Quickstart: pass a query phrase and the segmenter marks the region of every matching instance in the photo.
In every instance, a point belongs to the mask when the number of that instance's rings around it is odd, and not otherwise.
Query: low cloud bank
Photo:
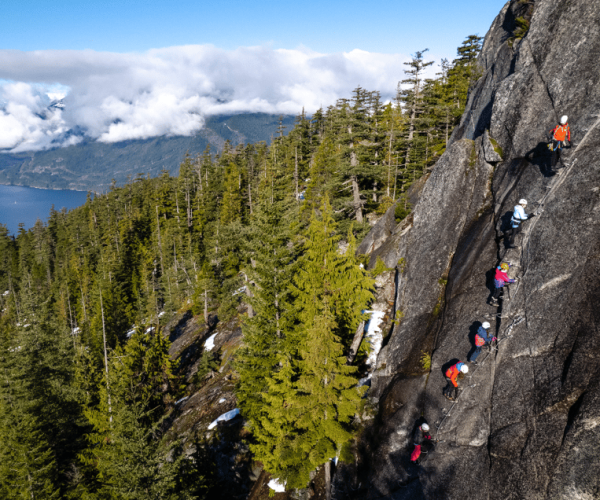
[[[192,135],[203,127],[204,116],[240,112],[255,112],[297,114],[304,108],[308,113],[335,103],[338,98],[351,96],[351,91],[359,85],[368,90],[379,90],[385,100],[393,97],[408,57],[398,54],[381,54],[355,50],[347,53],[321,54],[305,49],[287,50],[264,47],[243,47],[229,52],[209,45],[174,47],[127,54],[86,51],[28,51],[0,50],[0,151],[11,152],[28,151],[75,144],[84,136],[104,142],[111,142],[165,135]],[[51,105],[64,94],[61,105]]]

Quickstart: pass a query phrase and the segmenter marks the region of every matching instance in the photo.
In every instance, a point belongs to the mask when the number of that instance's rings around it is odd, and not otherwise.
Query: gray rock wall
[[[481,57],[484,74],[472,92],[462,122],[452,136],[452,144],[430,174],[412,215],[398,227],[389,221],[384,232],[379,231],[371,262],[379,255],[388,266],[398,266],[395,306],[402,319],[389,336],[379,356],[369,395],[380,411],[364,437],[355,466],[342,466],[338,472],[348,486],[335,488],[335,498],[446,499],[600,499],[600,0],[536,0],[529,33],[521,40],[511,40],[516,18],[526,5],[516,0],[507,3],[486,37]],[[478,325],[487,319],[500,339],[497,350],[482,354],[463,381],[459,400],[454,405],[442,396],[443,370],[452,359],[466,361]],[[415,421],[422,414],[431,422],[437,450],[421,467],[409,463],[410,437]],[[546,135],[562,114],[569,114],[574,146],[563,153],[564,169],[552,173]],[[492,270],[503,259],[514,263],[510,273],[521,278],[498,308],[488,305]],[[501,231],[520,197],[529,200],[528,212],[538,212],[517,238],[519,249],[506,249]],[[431,353],[431,370],[424,370],[419,360],[422,353]],[[503,152],[501,159],[487,137],[495,138]]]

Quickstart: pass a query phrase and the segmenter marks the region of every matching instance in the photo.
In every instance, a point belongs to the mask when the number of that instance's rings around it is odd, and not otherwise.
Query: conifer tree
[[[321,215],[312,217],[311,222],[306,232],[303,254],[299,260],[297,270],[293,279],[292,292],[295,298],[294,304],[297,312],[297,317],[301,324],[309,324],[312,319],[320,314],[320,308],[323,300],[327,295],[337,328],[336,332],[344,342],[351,341],[351,337],[361,318],[363,309],[372,298],[374,282],[359,265],[358,259],[354,255],[355,245],[351,244],[345,254],[341,255],[338,250],[338,244],[341,238],[336,231],[337,227],[329,200],[325,197],[321,206]]]
[[[289,404],[293,417],[294,431],[285,451],[281,456],[282,466],[287,468],[282,474],[291,489],[305,487],[309,480],[309,472],[338,455],[342,447],[352,436],[350,423],[352,419],[360,410],[360,402],[364,389],[358,389],[357,367],[346,365],[343,343],[337,334],[339,327],[329,301],[329,296],[326,296],[321,304],[320,313],[307,324],[303,325],[302,333],[303,337],[298,350],[299,359],[297,366],[299,376],[294,385],[295,390]]]
[[[404,64],[411,68],[405,72],[409,76],[400,83],[410,85],[405,89],[399,88],[398,100],[403,103],[406,109],[407,117],[407,132],[404,140],[405,144],[404,163],[407,170],[412,171],[412,179],[408,178],[404,181],[410,183],[417,179],[417,172],[423,170],[423,164],[420,157],[420,150],[423,142],[418,133],[419,122],[420,116],[423,112],[423,99],[422,90],[424,78],[423,73],[426,68],[434,63],[431,61],[426,62],[423,55],[428,50],[426,49],[422,51],[417,51],[410,62]]]
[[[275,370],[285,343],[286,332],[290,331],[294,319],[289,290],[290,280],[294,267],[294,252],[292,244],[292,227],[294,207],[282,192],[275,193],[273,203],[268,192],[262,195],[252,219],[248,253],[251,258],[243,270],[248,278],[246,286],[252,289],[245,299],[253,309],[253,317],[246,319],[243,324],[244,345],[238,353],[236,365],[240,378],[236,391],[243,414],[257,428],[265,426],[263,420],[270,417],[263,414],[264,396],[267,387],[266,378]]]

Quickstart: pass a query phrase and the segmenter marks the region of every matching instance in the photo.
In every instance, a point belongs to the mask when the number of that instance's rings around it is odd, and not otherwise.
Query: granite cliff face
[[[424,184],[412,215],[397,226],[391,214],[383,218],[358,250],[370,253],[372,265],[378,256],[397,270],[395,292],[386,299],[394,304],[396,318],[402,320],[390,332],[379,355],[369,396],[378,407],[378,416],[366,426],[355,464],[337,467],[331,497],[338,499],[600,499],[600,0],[510,0],[487,33],[480,60],[483,75],[470,95],[467,109],[450,145]],[[443,371],[452,361],[465,360],[473,347],[473,335],[482,321],[489,321],[500,340],[497,350],[481,355],[461,384],[462,391],[455,405],[442,397]],[[552,173],[546,136],[564,113],[568,115],[574,145],[563,153],[564,168]],[[411,437],[416,419],[422,415],[430,422],[437,444],[435,452],[420,467],[410,463]],[[518,249],[506,249],[501,232],[519,198],[530,201],[526,211],[540,214],[526,223],[517,239]],[[512,262],[511,276],[520,278],[498,308],[488,305],[494,267],[504,260]],[[522,38],[514,38],[517,17],[530,19],[530,28]],[[431,368],[425,371],[419,359],[423,353],[431,354]]]

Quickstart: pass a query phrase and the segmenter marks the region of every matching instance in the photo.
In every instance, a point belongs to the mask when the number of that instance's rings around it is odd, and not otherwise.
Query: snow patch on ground
[[[234,409],[221,415],[208,426],[208,429],[211,430],[216,427],[219,422],[232,420],[232,419],[236,417],[240,412],[238,408]]]
[[[72,335],[76,335],[81,332],[81,331],[80,327],[77,327],[73,329],[71,333]]]
[[[184,397],[175,402],[176,406],[177,405],[186,400],[190,397],[189,396],[185,396],[187,397]]]
[[[150,332],[154,331],[154,327],[149,327],[145,332],[145,334],[152,333]]]
[[[371,317],[366,324],[365,329],[366,329],[365,338],[370,344],[371,348],[366,364],[371,368],[375,366],[378,354],[381,349],[383,340],[383,336],[381,328],[381,324],[385,316],[385,312],[379,311],[363,311],[367,314],[371,314]]]
[[[8,290],[6,290],[3,294],[3,296],[5,296],[9,295],[10,291]]]
[[[232,295],[234,296],[241,293],[245,293],[246,291],[246,286],[243,286],[235,291]]]
[[[129,330],[126,334],[127,338],[130,338],[135,332],[135,325],[133,325],[131,330]]]
[[[281,484],[278,479],[271,479],[268,484],[269,488],[276,492],[282,493],[285,492],[285,483]]]
[[[218,333],[215,333],[206,340],[205,345],[205,350],[207,351],[211,351],[215,346],[214,341],[217,334]]]
[[[218,403],[222,403],[226,401],[226,400],[225,398],[221,398],[218,402]]]
[[[163,311],[159,313],[158,316],[159,318],[165,315],[166,314],[165,311]]]

